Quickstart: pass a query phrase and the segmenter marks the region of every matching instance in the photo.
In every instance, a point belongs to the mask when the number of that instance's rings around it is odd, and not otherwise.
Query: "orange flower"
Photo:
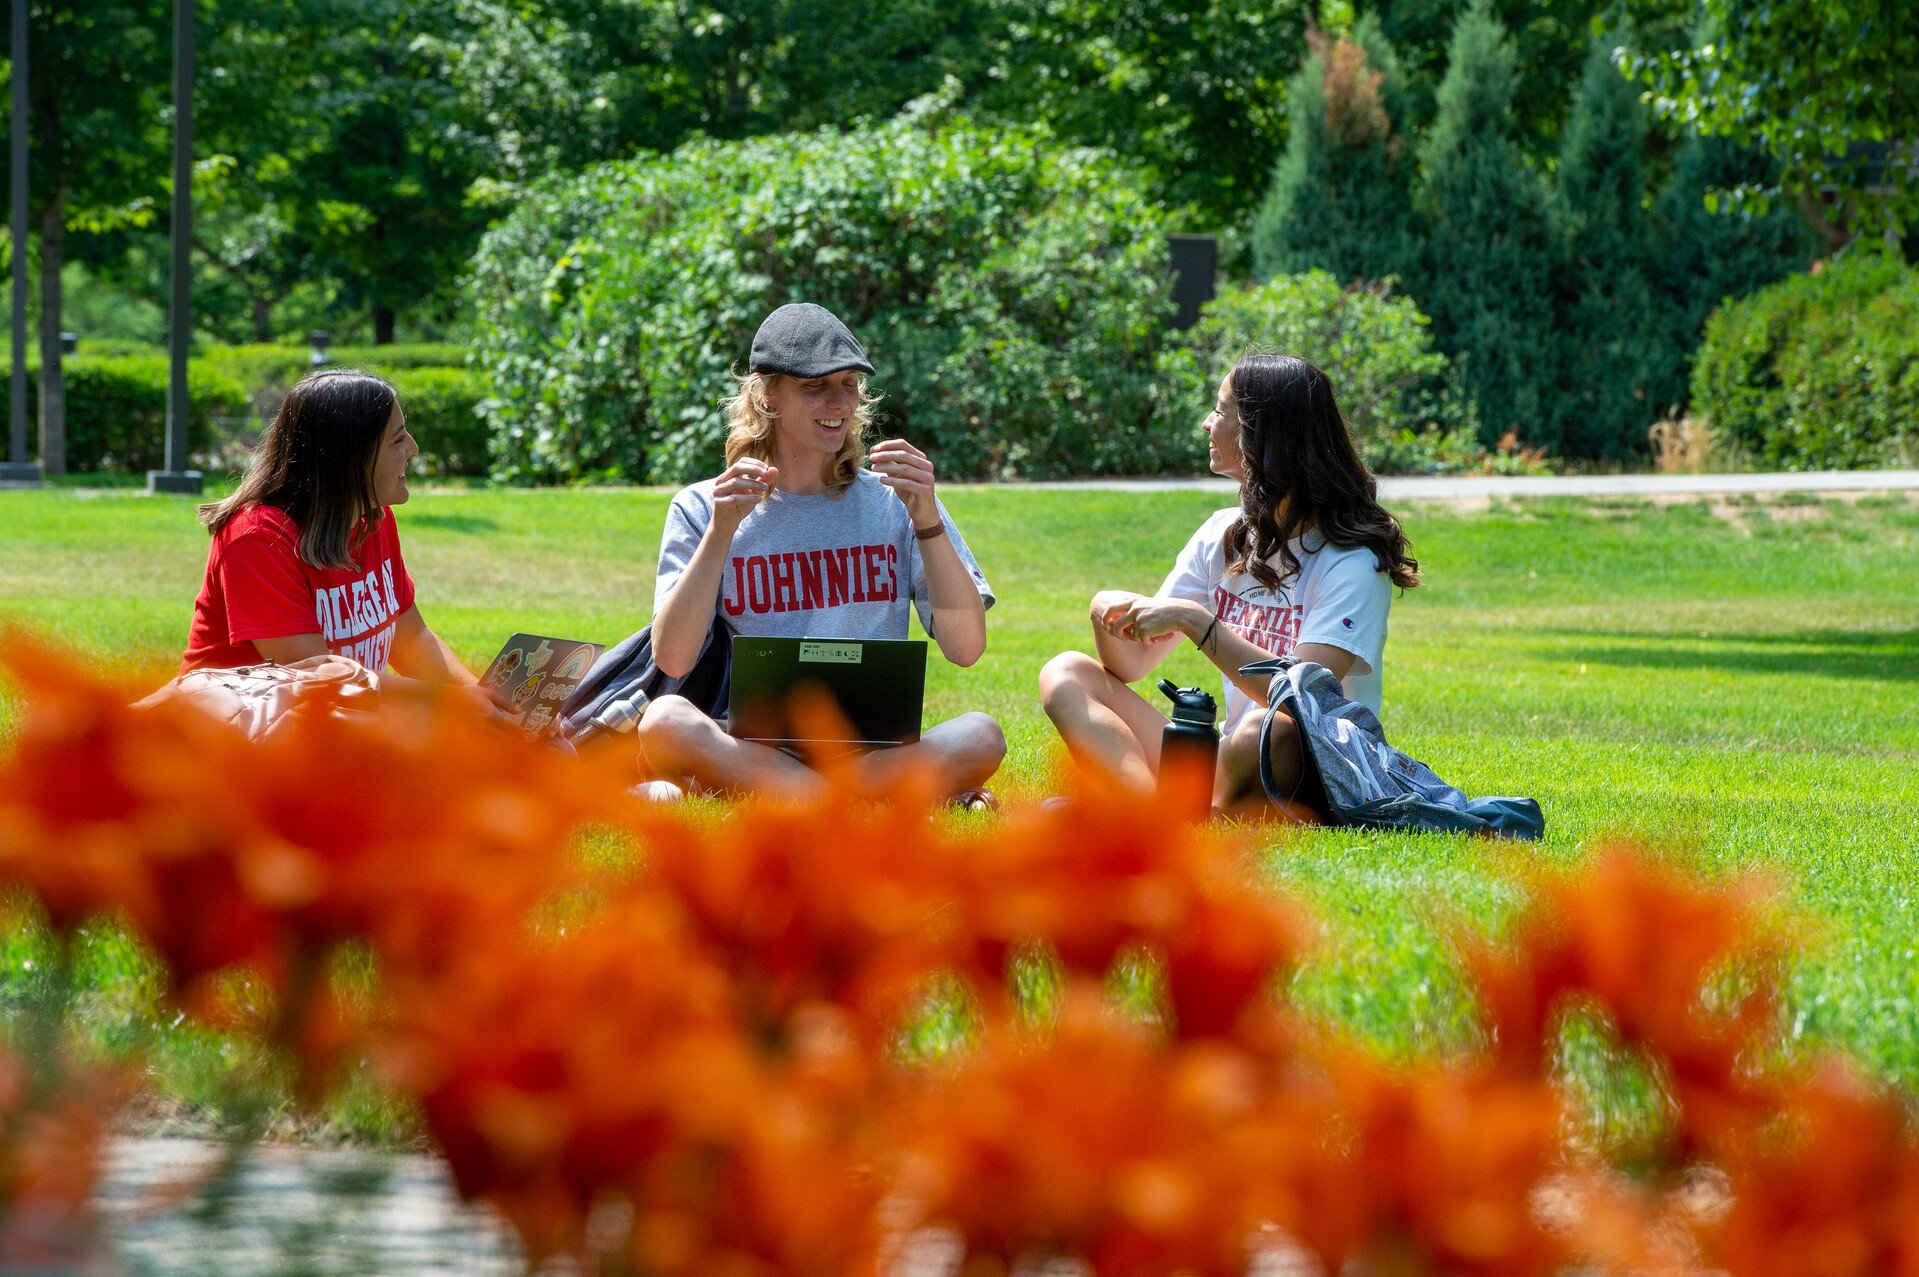
[[[1705,883],[1630,843],[1604,847],[1580,870],[1538,878],[1533,901],[1514,927],[1514,944],[1505,952],[1470,944],[1467,957],[1502,1058],[1514,1067],[1534,1072],[1553,1043],[1554,1016],[1569,994],[1588,997],[1607,1013],[1623,1039],[1656,1055],[1681,1087],[1723,1088],[1731,1083],[1740,1057],[1775,1024],[1777,938],[1764,931],[1758,909],[1773,889],[1769,881],[1753,876],[1721,884]],[[1756,977],[1753,990],[1729,1013],[1714,1012],[1703,1000],[1707,981],[1737,960],[1748,960]]]
[[[0,1046],[0,1271],[65,1269],[84,1259],[91,1225],[88,1214],[108,1125],[125,1092],[125,1077],[115,1068],[77,1063],[63,1052],[32,1064]]]
[[[1705,1228],[1713,1260],[1739,1277],[1919,1274],[1919,1150],[1914,1147],[1904,1102],[1866,1083],[1850,1065],[1829,1059],[1801,1078],[1776,1084],[1771,1121],[1720,1152],[1730,1176],[1728,1205],[1721,1219]]]

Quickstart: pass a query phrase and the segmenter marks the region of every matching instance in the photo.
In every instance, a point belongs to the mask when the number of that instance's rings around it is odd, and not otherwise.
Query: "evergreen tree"
[[[1514,53],[1486,0],[1476,0],[1455,26],[1447,72],[1437,93],[1437,115],[1420,149],[1420,182],[1415,205],[1423,216],[1426,247],[1414,294],[1432,320],[1435,338],[1448,356],[1463,363],[1463,381],[1479,408],[1483,436],[1489,444],[1512,430],[1527,443],[1556,449],[1560,443],[1542,409],[1553,374],[1552,307],[1549,283],[1551,252],[1545,185],[1527,163],[1513,132],[1511,103],[1515,80]]]
[[[1673,402],[1652,384],[1665,331],[1653,277],[1653,229],[1645,206],[1643,169],[1648,119],[1635,89],[1612,64],[1608,42],[1593,41],[1565,131],[1552,210],[1559,265],[1554,282],[1561,356],[1557,391],[1548,406],[1562,450],[1569,455],[1613,459],[1627,457],[1646,448],[1646,428]]]
[[[1312,53],[1288,86],[1292,128],[1253,229],[1255,271],[1263,278],[1324,268],[1341,280],[1376,279],[1403,273],[1413,262],[1416,246],[1411,206],[1412,159],[1401,135],[1406,97],[1396,58],[1371,14],[1361,20],[1352,38],[1310,35]]]
[[[1721,201],[1713,193],[1742,187],[1765,188],[1778,183],[1778,165],[1762,153],[1727,139],[1692,135],[1679,147],[1671,176],[1657,198],[1654,211],[1662,258],[1659,286],[1664,331],[1652,379],[1655,402],[1680,403],[1686,400],[1693,357],[1699,347],[1707,317],[1727,298],[1742,296],[1809,265],[1818,245],[1800,216],[1777,201],[1764,214]],[[1717,207],[1706,206],[1710,196]]]

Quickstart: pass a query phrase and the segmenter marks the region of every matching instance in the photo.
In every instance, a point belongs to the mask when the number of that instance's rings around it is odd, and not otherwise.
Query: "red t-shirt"
[[[233,517],[214,535],[181,669],[242,666],[264,660],[252,640],[319,633],[330,651],[350,657],[377,672],[387,666],[397,619],[414,605],[415,589],[402,558],[395,522],[390,511],[353,548],[353,569],[319,569],[299,557],[300,528],[283,510],[258,504]]]

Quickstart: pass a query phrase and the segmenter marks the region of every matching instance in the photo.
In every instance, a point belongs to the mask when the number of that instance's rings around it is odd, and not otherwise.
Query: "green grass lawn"
[[[1793,498],[1714,513],[1704,505],[1530,500],[1473,514],[1420,505],[1401,509],[1428,583],[1395,601],[1385,671],[1385,722],[1395,742],[1471,793],[1534,795],[1544,805],[1550,830],[1542,846],[1515,848],[1456,838],[1313,831],[1274,844],[1272,872],[1309,896],[1339,940],[1299,978],[1299,996],[1357,1032],[1395,1050],[1425,1050],[1459,1041],[1462,1011],[1434,920],[1456,913],[1491,924],[1512,901],[1506,867],[1537,856],[1562,861],[1609,831],[1642,833],[1714,870],[1774,866],[1821,937],[1796,968],[1789,1011],[1795,1038],[1844,1044],[1881,1073],[1919,1087],[1914,903],[1919,881],[1919,507],[1897,497],[1848,504]],[[982,707],[1000,717],[1012,746],[1001,788],[1018,795],[1043,791],[1054,742],[1034,698],[1037,669],[1057,650],[1090,647],[1084,605],[1096,587],[1153,588],[1189,532],[1218,501],[1201,493],[1131,494],[954,487],[944,496],[998,593],[988,656],[971,671],[933,664],[929,716]],[[629,490],[422,491],[398,516],[427,619],[477,668],[515,628],[611,642],[647,620],[666,492]],[[186,501],[104,490],[0,493],[0,614],[103,657],[164,667],[181,648],[207,545]],[[1188,649],[1168,665],[1176,680],[1216,682]],[[0,736],[14,711],[0,694]],[[22,940],[9,951],[16,983]]]

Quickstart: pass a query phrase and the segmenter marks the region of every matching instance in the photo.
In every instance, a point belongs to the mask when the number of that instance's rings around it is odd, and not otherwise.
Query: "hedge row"
[[[168,359],[153,355],[91,357],[77,354],[62,361],[66,394],[67,468],[73,472],[115,471],[136,473],[164,466]],[[213,453],[222,434],[250,413],[245,387],[223,372],[198,362],[189,362],[188,446],[191,454],[201,459]],[[38,368],[28,368],[30,410],[37,418],[40,380]],[[0,370],[0,384],[11,394],[10,375]],[[30,439],[37,452],[37,437],[30,430]]]
[[[62,361],[67,394],[67,468],[74,472],[139,472],[163,465],[169,364],[164,354],[99,356],[78,354]],[[195,465],[219,471],[242,467],[262,417],[276,411],[285,389],[307,371],[307,351],[285,347],[226,348],[189,362],[188,446]],[[417,361],[427,352],[457,362],[464,358],[463,347],[345,349],[338,353],[369,356],[352,364],[380,373],[395,382],[421,448],[418,471],[429,476],[482,475],[490,464],[486,426],[478,411],[486,395],[484,377],[463,367],[436,367]],[[39,372],[29,366],[30,411],[38,412]],[[9,382],[0,371],[0,388]]]
[[[1919,464],[1919,270],[1884,257],[1866,256],[1835,263],[1818,274],[1796,275],[1720,308],[1709,321],[1692,377],[1693,410],[1709,419],[1717,435],[1771,467],[1799,470],[1859,468]]]

